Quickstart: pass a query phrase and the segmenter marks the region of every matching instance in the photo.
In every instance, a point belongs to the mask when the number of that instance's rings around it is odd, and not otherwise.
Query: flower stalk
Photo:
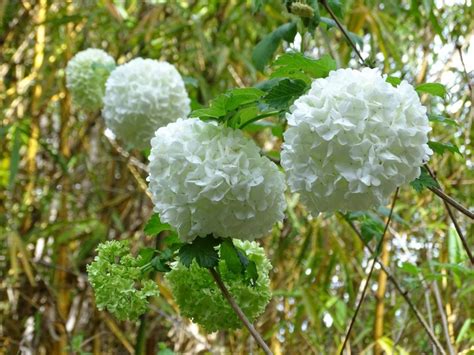
[[[223,295],[244,325],[248,329],[250,333],[254,338],[265,354],[269,355],[273,354],[271,350],[265,342],[262,337],[251,323],[235,301],[232,296],[227,289],[218,272],[215,268],[209,268],[209,272],[215,281],[221,291]]]

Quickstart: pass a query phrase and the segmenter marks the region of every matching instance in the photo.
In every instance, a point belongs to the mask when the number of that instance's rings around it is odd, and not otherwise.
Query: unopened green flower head
[[[136,258],[131,255],[127,241],[108,241],[99,245],[97,250],[98,254],[92,263],[87,266],[88,278],[94,290],[97,306],[100,311],[105,309],[121,320],[135,320],[147,310],[149,297],[158,296],[159,293],[157,285],[154,281],[146,278],[141,269],[141,256]]]
[[[66,70],[66,81],[67,87],[71,93],[73,102],[78,108],[87,111],[95,111],[102,107],[106,81],[110,73],[115,67],[115,62],[113,58],[104,51],[99,49],[90,48],[76,54],[68,63]]]
[[[203,327],[206,331],[211,332],[228,329],[237,329],[242,327],[242,323],[224,297],[207,269],[200,267],[194,260],[189,268],[177,263],[172,267],[172,271],[166,274],[166,278],[170,285],[173,294],[179,306],[181,314],[191,319]],[[250,321],[254,321],[257,317],[263,313],[271,298],[269,272],[272,267],[262,248],[256,242],[244,241],[234,239],[235,246],[245,251],[248,259],[255,262],[257,269],[258,277],[254,285],[250,285],[238,274],[234,273],[228,269],[225,260],[220,260],[218,268],[221,276],[230,293]]]

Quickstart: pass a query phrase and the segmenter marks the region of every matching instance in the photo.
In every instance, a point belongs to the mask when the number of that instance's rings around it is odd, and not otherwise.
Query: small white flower
[[[187,117],[190,111],[190,101],[183,81],[179,73],[174,66],[167,62],[161,62],[150,59],[136,58],[125,64],[118,67],[111,74],[106,83],[106,90],[104,101],[103,115],[107,126],[115,135],[129,145],[140,149],[148,147],[155,130],[181,117]]]
[[[287,117],[289,127],[284,135],[285,141],[281,156],[281,163],[287,175],[287,179],[292,192],[299,193],[302,201],[313,214],[323,211],[350,210],[363,210],[386,203],[389,196],[397,187],[413,180],[420,175],[420,168],[432,153],[427,144],[430,128],[426,113],[426,108],[421,105],[418,95],[412,86],[404,81],[397,87],[393,87],[374,69],[365,68],[361,70],[343,69],[331,72],[327,78],[314,80],[308,93],[296,100]]]
[[[105,89],[105,83],[110,73],[115,67],[115,60],[103,50],[90,48],[76,54],[68,63],[66,69],[66,84],[72,96],[73,103],[80,108],[86,111],[93,111],[101,108]]]
[[[219,237],[229,237],[250,240],[260,237],[269,232],[274,223],[283,219],[286,206],[284,196],[285,185],[284,176],[272,162],[259,154],[259,149],[253,141],[244,137],[241,131],[205,122],[195,118],[181,119],[157,130],[155,136],[151,141],[152,147],[150,157],[148,181],[156,211],[162,220],[176,228],[181,239],[188,242],[199,236],[204,237],[209,234]]]

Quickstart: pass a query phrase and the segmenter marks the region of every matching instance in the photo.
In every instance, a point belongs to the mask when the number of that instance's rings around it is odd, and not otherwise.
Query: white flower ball
[[[113,58],[105,52],[99,49],[90,48],[76,54],[68,63],[66,69],[66,85],[72,96],[73,103],[80,108],[87,111],[93,111],[101,108],[105,89],[105,83],[110,73],[115,67],[115,62]]]
[[[404,80],[398,87],[393,87],[374,69],[365,68],[361,70],[343,69],[331,72],[327,78],[314,80],[308,93],[296,100],[287,117],[289,127],[284,135],[285,141],[281,155],[281,164],[286,172],[291,191],[299,193],[302,201],[313,214],[323,211],[350,210],[364,210],[386,203],[389,196],[399,186],[413,180],[420,175],[420,166],[425,163],[432,153],[427,144],[430,128],[426,113],[426,108],[421,105],[419,98],[413,87]]]
[[[266,234],[276,222],[283,219],[286,206],[284,195],[285,185],[284,174],[278,170],[277,166],[265,157],[260,156],[258,147],[252,140],[245,138],[241,131],[191,118],[185,120],[181,119],[157,130],[155,136],[151,141],[152,147],[150,157],[148,181],[156,211],[162,220],[176,228],[182,241],[190,242],[196,238],[212,234],[216,237],[231,237],[246,240],[252,240]]]
[[[118,67],[111,74],[106,83],[106,91],[104,99],[103,115],[107,126],[115,135],[131,146],[141,149],[149,147],[151,138],[157,129],[171,122],[175,121],[180,117],[187,117],[190,111],[190,101],[183,81],[179,73],[174,66],[167,62],[162,62],[150,59],[136,58],[125,64]]]

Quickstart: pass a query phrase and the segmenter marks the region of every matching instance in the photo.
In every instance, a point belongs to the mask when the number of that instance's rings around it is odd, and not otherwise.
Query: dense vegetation
[[[402,186],[392,205],[355,213],[327,213],[311,216],[295,195],[287,193],[286,219],[274,227],[271,234],[259,240],[273,266],[270,275],[273,298],[254,325],[275,354],[339,353],[345,340],[354,353],[468,353],[473,350],[474,276],[472,266],[474,183],[472,152],[473,128],[473,5],[471,1],[378,1],[367,0],[327,1],[330,12],[319,4],[320,18],[305,16],[288,2],[272,1],[79,1],[6,1],[0,4],[0,97],[2,114],[0,132],[0,291],[1,297],[0,352],[85,353],[245,353],[261,351],[246,329],[209,334],[182,316],[162,273],[155,274],[160,294],[152,300],[147,313],[137,321],[123,321],[98,310],[86,271],[96,254],[98,244],[108,240],[128,240],[134,254],[146,247],[165,248],[161,224],[155,219],[146,181],[149,150],[131,149],[108,133],[99,111],[87,114],[73,105],[65,80],[65,67],[74,54],[89,47],[105,49],[120,65],[136,57],[165,60],[175,65],[184,78],[194,114],[227,122],[230,127],[239,127],[256,141],[266,156],[278,163],[286,112],[292,101],[306,91],[310,79],[326,75],[331,68],[378,67],[395,86],[401,77],[417,88],[431,120],[430,146],[435,152],[419,180]],[[211,107],[227,90],[257,86],[266,93],[265,81],[281,76],[283,84],[264,100],[273,110],[254,122],[245,122],[247,116],[228,111],[217,115]],[[335,18],[347,28],[348,43]],[[315,10],[317,1],[306,1],[312,6]],[[372,263],[375,252],[380,263]],[[368,288],[361,302],[367,278]],[[346,336],[350,323],[353,331]]]

